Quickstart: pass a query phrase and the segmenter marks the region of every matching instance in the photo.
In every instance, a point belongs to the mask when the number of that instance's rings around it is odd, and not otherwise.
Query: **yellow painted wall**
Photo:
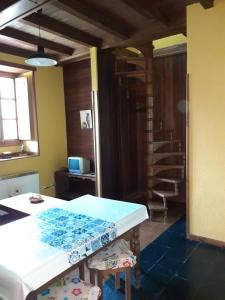
[[[182,44],[186,43],[187,39],[186,38],[183,34],[179,34],[175,35],[163,38],[156,40],[153,41],[153,45],[155,50],[163,48],[180,44]]]
[[[224,136],[225,128],[225,16],[225,0],[216,0],[212,9],[205,10],[198,4],[189,6],[187,10],[187,41],[188,71],[190,78],[189,90],[190,94],[190,143],[189,147],[190,165],[190,233],[196,235],[225,242],[225,140]]]
[[[178,35],[174,35],[159,39],[153,41],[154,50],[155,50],[168,47],[177,45],[181,44],[185,44],[187,41],[187,37],[182,34],[176,34]],[[137,54],[141,54],[141,53],[138,49],[131,47],[127,47],[127,49],[131,51],[136,53]]]
[[[98,82],[97,65],[97,48],[95,47],[91,47],[90,50],[91,69],[91,73],[92,87],[92,91],[98,91]]]
[[[47,195],[54,195],[54,188],[43,189],[44,186],[48,186],[54,183],[54,171],[66,165],[67,161],[66,131],[64,97],[63,78],[62,67],[50,67],[48,68],[38,68],[35,74],[36,101],[37,107],[38,126],[39,138],[39,144],[40,156],[20,159],[16,160],[0,162],[0,176],[2,175],[33,170],[37,170],[40,175],[40,193]],[[24,59],[10,55],[7,55],[0,53],[0,60],[24,64]]]

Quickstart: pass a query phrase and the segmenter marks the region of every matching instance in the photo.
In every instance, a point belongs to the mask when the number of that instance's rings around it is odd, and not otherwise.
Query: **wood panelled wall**
[[[144,118],[145,114],[143,110],[137,110],[135,95],[127,94],[127,89],[123,88],[126,78],[119,78],[115,76],[115,57],[107,50],[103,50],[99,52],[98,60],[99,74],[99,96],[100,118],[101,152],[102,172],[103,176],[102,180],[103,192],[103,196],[118,199],[123,199],[139,190],[143,183],[139,180],[143,171],[143,152],[140,151],[143,147]]]
[[[115,58],[108,50],[100,50],[98,53],[98,63],[99,85],[99,92],[98,96],[99,102],[100,126],[101,154],[102,176],[102,184],[103,196],[116,199],[119,199],[121,192],[120,175],[122,171],[120,164],[120,157],[121,153],[119,145],[118,122],[118,118],[119,104],[117,90],[117,83],[114,76],[115,66]]]
[[[128,96],[126,90],[123,87],[123,82],[113,75],[114,69],[115,58],[106,51],[99,52],[99,98],[100,104],[101,132],[103,179],[103,195],[108,197],[132,200],[132,196],[144,189],[143,178],[143,172],[145,172],[144,157],[145,153],[144,142],[145,131],[144,126],[145,110],[141,108],[137,109],[139,102],[130,92]],[[185,149],[186,132],[185,115],[185,111],[182,111],[185,105],[186,91],[186,54],[178,54],[153,59],[154,104],[154,115],[156,118],[155,127],[156,131],[158,125],[162,120],[164,138],[167,139],[171,138],[170,133],[173,132],[172,138],[181,139],[184,151]],[[127,82],[124,82],[125,87]]]
[[[67,129],[67,133],[68,155],[79,156],[94,160],[93,129],[81,129],[80,116],[80,111],[92,109],[91,86],[91,77],[90,60],[88,59],[82,61],[69,64],[63,66],[64,84],[65,101],[66,115]]]
[[[99,100],[100,122],[101,151],[103,196],[116,199],[126,199],[128,195],[139,191],[143,186],[142,173],[144,169],[144,123],[145,113],[144,109],[137,109],[136,101],[131,95],[128,97],[121,88],[118,78],[114,75],[115,67],[115,57],[107,50],[101,50],[98,55],[99,79]],[[186,54],[179,54],[154,59],[153,65],[154,91],[154,114],[158,120],[162,120],[164,129],[168,131],[174,129],[174,138],[180,138],[185,144],[185,113],[181,112],[186,95]],[[80,121],[80,110],[91,109],[91,83],[90,60],[83,61],[70,64],[64,66],[64,75],[67,123],[68,155],[76,155],[94,159],[93,138],[92,130],[81,130]]]
[[[139,152],[140,148],[139,146],[143,145],[142,134],[139,134],[139,125],[140,125],[138,116],[140,115],[140,111],[137,111],[136,106],[136,100],[132,92],[128,94],[126,89],[123,88],[123,82],[124,78],[118,78],[119,83],[119,87],[117,99],[119,105],[119,109],[117,113],[118,119],[118,130],[120,161],[119,160],[120,176],[120,184],[121,188],[120,191],[123,198],[128,196],[134,193],[140,189],[139,185],[140,181],[139,166],[141,167],[141,161]],[[143,158],[143,152],[142,155]]]
[[[154,58],[153,69],[154,114],[155,118],[155,126],[154,128],[156,133],[154,134],[155,140],[160,139],[176,139],[181,141],[181,151],[186,152],[186,71],[186,53],[180,53],[182,54],[171,55]],[[179,197],[174,198],[173,201],[182,202],[186,202],[186,182],[184,179],[179,186]],[[163,160],[165,164],[184,164],[184,161],[182,157],[171,157]],[[170,170],[163,172],[162,176],[166,177],[171,176],[180,178],[182,170]],[[157,130],[161,120],[162,121],[161,125],[163,129],[162,131],[164,136],[157,135]],[[157,188],[160,189],[166,189],[170,184],[161,183]]]
[[[154,58],[153,69],[154,112],[156,128],[157,131],[157,124],[162,121],[163,130],[168,133],[166,137],[169,137],[169,132],[174,129],[173,135],[173,139],[181,139],[183,148],[185,151],[186,119],[185,111],[186,95],[186,53]]]

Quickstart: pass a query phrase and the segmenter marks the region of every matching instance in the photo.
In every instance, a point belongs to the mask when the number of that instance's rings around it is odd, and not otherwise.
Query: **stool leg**
[[[140,286],[140,242],[139,231],[139,227],[138,227],[134,229],[133,232],[132,238],[134,247],[134,251],[133,251],[135,256],[136,256],[137,261],[135,266],[134,267],[135,282],[136,288],[139,288]]]
[[[131,300],[131,279],[130,272],[130,268],[126,268],[125,271],[125,299],[127,300]]]
[[[103,271],[99,271],[98,269],[97,274],[97,278],[98,286],[101,290],[101,295],[98,300],[102,300],[103,298]]]
[[[115,274],[115,288],[118,289],[120,288],[120,274],[121,273],[117,272]]]
[[[82,280],[86,279],[83,277],[85,277],[84,273],[85,274],[84,268],[84,264],[81,264],[79,267],[79,276],[81,280]]]
[[[89,269],[90,273],[90,283],[93,285],[95,285],[95,270],[91,269]]]

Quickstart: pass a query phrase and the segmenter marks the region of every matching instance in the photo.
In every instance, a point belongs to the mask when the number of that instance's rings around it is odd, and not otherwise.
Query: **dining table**
[[[31,203],[30,199],[36,195],[32,193],[24,194],[5,199],[0,200],[0,225],[3,214],[10,214],[10,210],[19,212],[24,214],[20,219],[12,221],[6,224],[0,226],[0,299],[7,300],[36,300],[38,294],[45,288],[54,282],[57,278],[61,278],[65,274],[79,267],[93,255],[114,241],[119,238],[124,238],[130,241],[131,249],[137,257],[137,263],[134,270],[137,288],[139,286],[140,276],[139,262],[140,252],[140,236],[139,234],[140,224],[148,218],[147,208],[144,205],[122,201],[103,198],[90,195],[85,195],[70,201],[67,201],[48,196],[40,195],[41,201],[38,203]]]

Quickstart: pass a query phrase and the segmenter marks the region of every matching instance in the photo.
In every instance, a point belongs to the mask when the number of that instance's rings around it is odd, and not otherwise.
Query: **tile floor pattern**
[[[145,248],[141,251],[141,286],[140,290],[136,290],[132,282],[132,300],[225,300],[225,250],[199,242],[187,240],[185,236],[186,230],[186,225],[185,218],[182,218],[169,228]],[[121,290],[114,290],[114,281],[111,277],[104,285],[104,299],[124,300],[124,281],[121,280]],[[123,279],[123,274],[120,278]]]

